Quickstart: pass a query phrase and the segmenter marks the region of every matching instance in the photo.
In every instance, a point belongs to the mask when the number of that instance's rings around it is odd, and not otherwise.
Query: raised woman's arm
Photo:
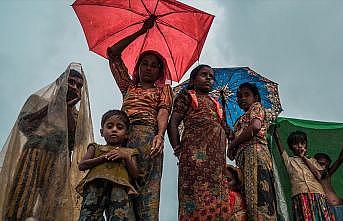
[[[124,49],[138,37],[143,34],[147,32],[147,30],[153,27],[155,19],[155,17],[151,17],[146,20],[145,21],[141,29],[129,36],[123,39],[116,43],[112,46],[107,49],[107,53],[109,61],[109,65],[113,76],[119,88],[123,95],[126,94],[127,91],[130,85],[132,85],[132,81],[130,77],[129,76],[128,70],[123,61],[121,57],[121,54]]]
[[[124,49],[136,39],[145,33],[154,26],[154,21],[155,23],[156,17],[154,16],[150,16],[149,18],[144,21],[143,26],[139,30],[132,34],[124,38],[113,45],[114,46],[109,47],[107,52],[109,57],[113,57],[121,55]]]

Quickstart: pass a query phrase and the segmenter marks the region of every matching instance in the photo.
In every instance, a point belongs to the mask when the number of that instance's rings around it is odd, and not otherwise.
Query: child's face
[[[203,92],[207,93],[211,91],[214,81],[214,73],[212,68],[206,67],[204,67],[200,69],[196,75],[193,81],[194,89],[197,91]]]
[[[237,186],[238,184],[238,182],[234,175],[232,173],[230,169],[225,169],[224,172],[225,170],[225,175],[228,182],[228,185],[231,187]]]
[[[257,98],[250,89],[246,87],[243,87],[239,89],[237,93],[237,102],[240,108],[244,110],[245,112],[249,110],[250,106],[257,101]]]
[[[329,165],[329,161],[327,159],[323,158],[318,158],[320,159],[317,159],[318,164],[323,167],[323,168],[328,169]]]
[[[305,154],[307,150],[307,146],[306,142],[298,142],[300,143],[292,144],[292,149],[295,155],[300,156],[305,155]]]
[[[118,116],[114,115],[112,116],[106,120],[101,130],[100,131],[101,134],[109,145],[122,145],[127,138],[128,129],[125,124]]]
[[[139,76],[140,82],[153,83],[158,79],[160,74],[160,70],[157,57],[155,55],[149,54],[143,57],[139,66]]]

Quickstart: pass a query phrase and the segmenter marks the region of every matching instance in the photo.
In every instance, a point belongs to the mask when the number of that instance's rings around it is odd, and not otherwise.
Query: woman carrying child
[[[265,112],[261,104],[260,94],[256,85],[249,83],[244,83],[239,86],[237,93],[237,101],[241,109],[243,109],[245,113],[237,120],[234,126],[234,138],[229,145],[228,149],[228,154],[231,159],[235,158],[236,163],[243,173],[243,181],[244,185],[243,192],[246,199],[247,207],[248,220],[276,220],[276,198],[273,181],[274,178],[271,157],[267,145],[266,135],[268,127],[266,120]]]
[[[108,56],[112,73],[123,96],[123,101],[122,110],[128,114],[131,124],[131,128],[128,140],[128,146],[139,150],[140,154],[137,161],[138,175],[136,184],[139,195],[134,201],[135,211],[139,220],[158,220],[159,212],[160,190],[160,184],[162,175],[163,155],[162,153],[164,140],[164,135],[167,127],[168,119],[172,105],[172,93],[170,85],[165,85],[165,79],[170,74],[165,60],[157,51],[146,51],[140,54],[134,69],[133,78],[130,79],[127,69],[121,57],[122,51],[133,41],[153,27],[156,18],[153,16],[146,20],[140,30],[121,40],[108,49]]]
[[[218,102],[209,95],[214,81],[214,73],[211,67],[207,65],[200,65],[191,71],[189,85],[189,87],[185,90],[179,93],[175,99],[173,110],[168,127],[168,131],[169,139],[175,154],[179,160],[179,177],[178,181],[179,213],[179,220],[189,221],[194,220],[223,220],[229,210],[223,210],[222,203],[224,202],[225,192],[223,170],[225,163],[226,134],[222,125],[224,121],[222,108]],[[181,141],[178,127],[183,120],[184,128]]]
[[[101,145],[94,143],[89,144],[85,155],[79,164],[79,170],[84,171],[90,169],[88,173],[78,186],[77,190],[83,197],[82,205],[80,213],[79,221],[98,220],[104,220],[103,214],[104,212],[108,221],[120,221],[118,220],[132,221],[136,220],[134,214],[132,204],[129,199],[129,194],[135,194],[136,191],[132,185],[132,179],[137,176],[136,157],[138,153],[137,149],[125,148],[128,135],[130,122],[125,112],[118,110],[110,110],[102,116],[100,133],[106,141],[106,145]]]

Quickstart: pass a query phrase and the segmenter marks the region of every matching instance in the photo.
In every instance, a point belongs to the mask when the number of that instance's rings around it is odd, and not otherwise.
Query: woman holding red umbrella
[[[172,104],[172,93],[170,85],[164,84],[169,71],[164,58],[157,51],[146,51],[140,54],[136,64],[132,76],[132,80],[129,76],[128,71],[121,57],[122,53],[127,46],[154,26],[156,16],[150,16],[144,23],[141,29],[129,36],[121,40],[108,49],[109,64],[114,78],[123,96],[123,103],[122,108],[129,116],[132,126],[128,140],[127,146],[140,149],[140,153],[137,164],[139,171],[139,177],[136,181],[140,195],[134,199],[134,204],[137,220],[158,220],[158,216],[160,195],[160,184],[162,173],[163,157],[162,153],[165,133]]]

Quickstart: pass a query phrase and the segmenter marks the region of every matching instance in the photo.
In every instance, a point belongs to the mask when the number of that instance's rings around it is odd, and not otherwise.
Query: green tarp
[[[296,130],[300,130],[306,133],[308,137],[308,155],[312,157],[317,153],[321,152],[329,155],[334,163],[336,161],[343,146],[343,123],[339,123],[323,122],[307,120],[280,117],[277,120],[278,128],[281,141],[289,155],[293,155],[287,145],[287,138],[290,133]],[[269,137],[271,145],[272,153],[276,162],[282,186],[288,206],[288,210],[291,217],[291,190],[288,175],[275,143],[271,137]],[[335,190],[339,196],[343,196],[343,167],[341,166],[335,173],[333,177],[333,185]]]

